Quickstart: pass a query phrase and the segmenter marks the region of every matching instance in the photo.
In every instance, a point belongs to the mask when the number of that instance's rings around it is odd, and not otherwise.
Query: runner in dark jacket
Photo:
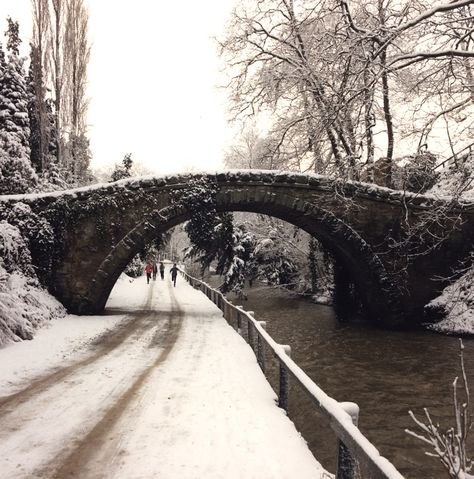
[[[174,263],[173,267],[170,269],[171,277],[172,280],[175,288],[176,285],[176,280],[178,271],[179,271],[176,265],[176,263]]]

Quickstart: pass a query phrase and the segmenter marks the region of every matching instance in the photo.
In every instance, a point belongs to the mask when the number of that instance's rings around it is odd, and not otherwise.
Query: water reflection
[[[365,435],[399,470],[406,478],[425,479],[447,477],[442,466],[436,460],[425,455],[422,444],[404,432],[405,428],[416,429],[408,414],[409,409],[420,417],[425,406],[443,424],[452,413],[451,386],[454,377],[460,374],[458,339],[421,331],[387,331],[358,323],[338,322],[333,309],[329,307],[316,305],[279,289],[257,287],[248,291],[248,301],[233,301],[248,310],[253,310],[257,319],[267,322],[267,330],[277,342],[292,345],[292,357],[324,391],[339,401],[352,401],[358,403],[361,409],[359,427]],[[328,428],[322,428],[313,406],[305,396],[293,390],[290,399],[290,415],[305,438],[314,454],[328,469],[334,470],[335,452],[335,438]],[[474,377],[474,340],[465,340],[465,360],[468,377]]]

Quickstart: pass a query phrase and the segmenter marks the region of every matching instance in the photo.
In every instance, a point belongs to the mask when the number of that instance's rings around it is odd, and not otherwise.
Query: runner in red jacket
[[[149,262],[148,262],[145,267],[145,271],[147,278],[147,284],[149,284],[152,272],[153,272],[153,267],[151,263]]]

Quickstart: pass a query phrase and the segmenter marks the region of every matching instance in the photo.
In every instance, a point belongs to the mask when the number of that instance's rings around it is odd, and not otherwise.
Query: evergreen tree
[[[251,283],[257,275],[258,266],[255,261],[254,253],[255,245],[255,238],[252,233],[248,232],[244,225],[238,225],[233,228],[232,241],[228,264],[225,272],[223,288],[221,289],[225,292],[232,290],[240,296],[244,295],[243,291],[246,278]]]
[[[132,154],[128,152],[124,157],[121,164],[116,165],[114,171],[112,172],[111,179],[112,182],[117,181],[121,179],[128,178],[132,176],[131,169],[133,165]]]
[[[46,87],[42,63],[38,48],[31,44],[30,57],[30,63],[27,81],[29,97],[28,109],[30,128],[30,157],[32,165],[38,173],[45,173],[54,159],[55,148],[51,148],[51,139],[53,134],[54,124],[54,118],[51,114],[51,105],[46,98]]]
[[[68,167],[68,169],[74,180],[80,184],[89,183],[90,174],[89,167],[92,156],[90,149],[90,144],[89,140],[84,133],[76,134],[71,133],[66,147],[67,156],[70,161]]]
[[[19,193],[26,192],[36,185],[37,177],[31,165],[30,158],[30,149],[29,145],[30,133],[28,111],[28,95],[25,75],[23,67],[23,60],[19,56],[19,49],[20,41],[18,33],[18,23],[8,18],[7,45],[9,56],[7,60],[0,44],[0,63],[0,194]]]

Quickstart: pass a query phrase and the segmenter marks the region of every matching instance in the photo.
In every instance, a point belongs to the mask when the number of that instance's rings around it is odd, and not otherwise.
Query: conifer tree
[[[7,41],[8,59],[6,59],[1,45],[0,62],[0,194],[21,193],[28,191],[37,183],[37,177],[31,165],[30,158],[30,149],[29,145],[30,133],[28,111],[28,97],[23,62],[19,55],[19,47],[20,43],[18,23],[8,18]]]
[[[133,154],[129,153],[124,156],[121,165],[116,165],[114,171],[112,172],[111,179],[112,182],[117,181],[121,179],[128,178],[132,176],[131,169],[133,164],[132,155]]]
[[[31,162],[37,172],[42,173],[46,171],[53,160],[52,155],[56,148],[51,148],[51,142],[52,132],[54,125],[54,118],[52,119],[49,113],[48,101],[46,99],[46,88],[44,74],[41,61],[37,47],[31,45],[29,70],[27,79],[28,95],[28,109],[30,128],[30,148],[31,152],[30,156]]]

